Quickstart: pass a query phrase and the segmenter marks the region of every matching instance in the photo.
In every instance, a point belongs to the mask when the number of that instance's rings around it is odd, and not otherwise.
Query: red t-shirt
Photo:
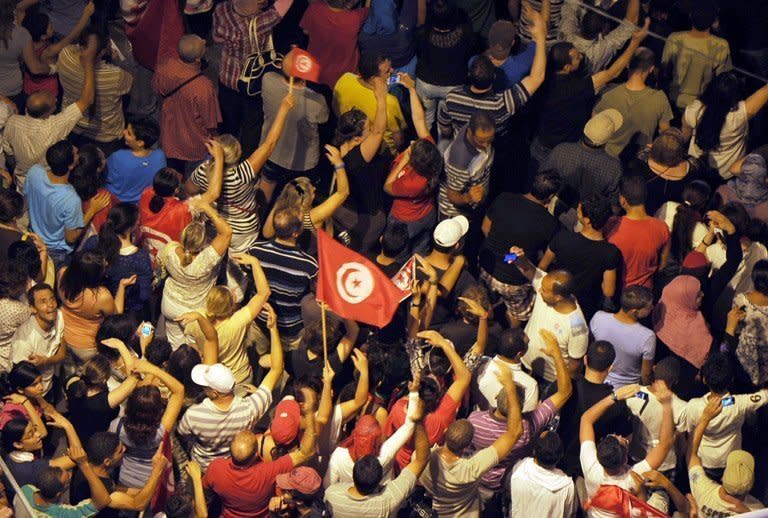
[[[455,421],[459,406],[447,393],[442,399],[437,409],[425,417],[424,422],[425,429],[431,446],[442,443],[448,426]],[[396,402],[391,411],[385,424],[385,435],[389,438],[405,421],[406,416],[407,396]],[[396,459],[398,465],[401,470],[411,462],[411,457],[414,451],[413,438],[397,452]]]
[[[430,214],[435,208],[435,200],[434,193],[427,193],[428,183],[427,179],[417,173],[409,164],[404,167],[392,185],[392,191],[394,198],[391,210],[392,216],[401,222],[410,222],[419,220]],[[403,156],[402,152],[395,160],[392,167],[397,167]],[[432,136],[426,138],[434,144]]]
[[[141,245],[149,251],[153,262],[161,249],[170,242],[180,240],[182,231],[192,220],[192,215],[186,202],[173,198],[166,198],[163,206],[159,212],[154,213],[148,208],[154,195],[153,187],[148,187],[142,194],[138,203],[139,215],[139,228]]]
[[[359,55],[357,44],[358,34],[368,15],[369,8],[362,8],[351,10],[333,10],[324,1],[318,0],[310,3],[301,20],[300,26],[309,37],[308,52],[316,58],[320,65],[319,82],[333,88],[337,80],[346,72],[356,72],[358,63]]]
[[[214,460],[208,467],[203,480],[204,487],[216,493],[222,502],[221,518],[251,518],[255,516],[268,516],[269,499],[275,494],[275,480],[277,475],[290,472],[293,467],[292,460],[289,455],[285,455],[272,462],[258,462],[245,466],[236,466],[230,458],[222,458]]]
[[[623,257],[622,286],[640,285],[649,288],[653,288],[653,275],[658,270],[661,251],[670,239],[670,235],[667,225],[662,221],[653,217],[642,220],[631,220],[626,217],[613,217],[606,226],[605,233],[608,241],[618,247]]]

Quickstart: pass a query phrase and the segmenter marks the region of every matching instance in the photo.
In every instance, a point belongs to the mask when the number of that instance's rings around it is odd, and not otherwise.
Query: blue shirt
[[[106,179],[106,188],[122,202],[138,203],[143,191],[152,185],[155,174],[161,169],[166,167],[166,158],[164,152],[159,149],[153,150],[147,157],[137,157],[130,149],[118,150],[110,155],[107,161],[108,172]]]
[[[611,370],[608,375],[606,382],[616,389],[629,384],[640,383],[642,363],[643,360],[653,360],[655,356],[656,337],[653,331],[638,323],[629,324],[618,321],[613,314],[602,311],[598,311],[592,319],[590,326],[595,340],[604,340],[610,342],[614,347],[616,356]]]
[[[497,69],[493,84],[494,91],[499,92],[510,88],[527,76],[531,69],[535,53],[536,44],[533,42],[527,44],[523,44],[523,51],[518,54],[509,56]],[[468,65],[471,66],[477,56],[473,56],[469,61]]]
[[[38,164],[30,168],[23,189],[23,193],[27,199],[32,230],[39,235],[49,249],[69,252],[73,251],[73,246],[67,243],[65,237],[65,230],[75,230],[85,226],[82,210],[82,203],[73,187],[68,184],[55,184],[51,182],[44,167]]]

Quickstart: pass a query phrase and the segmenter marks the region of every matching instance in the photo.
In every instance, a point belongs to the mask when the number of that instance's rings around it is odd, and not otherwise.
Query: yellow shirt
[[[231,369],[237,383],[246,382],[251,373],[246,344],[246,335],[248,328],[254,319],[249,308],[245,306],[237,311],[229,318],[215,325],[219,342],[218,357],[218,362]],[[201,352],[204,341],[203,335],[198,324],[194,322],[185,329],[185,334],[193,336]],[[200,313],[205,313],[201,308]]]
[[[366,87],[359,80],[359,76],[349,72],[342,75],[335,85],[333,93],[333,109],[337,116],[341,115],[354,108],[361,110],[372,124],[376,113],[377,104],[373,90]],[[404,117],[398,101],[395,96],[388,94],[386,100],[387,125],[384,135],[384,141],[393,153],[396,152],[392,134],[398,132],[406,126]]]

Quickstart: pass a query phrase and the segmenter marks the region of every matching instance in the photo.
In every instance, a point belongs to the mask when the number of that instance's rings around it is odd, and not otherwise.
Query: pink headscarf
[[[702,366],[709,352],[712,342],[712,338],[706,322],[695,303],[701,288],[700,280],[688,275],[680,275],[672,280],[663,290],[661,299],[654,310],[653,319],[656,336],[665,343],[671,351],[683,358],[699,369]]]

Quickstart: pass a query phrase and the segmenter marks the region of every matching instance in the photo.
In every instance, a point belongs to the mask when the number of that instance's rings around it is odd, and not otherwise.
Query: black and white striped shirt
[[[495,121],[496,133],[498,137],[504,136],[508,130],[508,123],[512,116],[528,102],[530,96],[526,89],[520,82],[501,92],[491,91],[479,94],[472,92],[468,85],[461,86],[449,92],[438,113],[438,122],[441,135],[448,135],[455,136],[470,119],[473,114],[480,111],[488,112]]]

